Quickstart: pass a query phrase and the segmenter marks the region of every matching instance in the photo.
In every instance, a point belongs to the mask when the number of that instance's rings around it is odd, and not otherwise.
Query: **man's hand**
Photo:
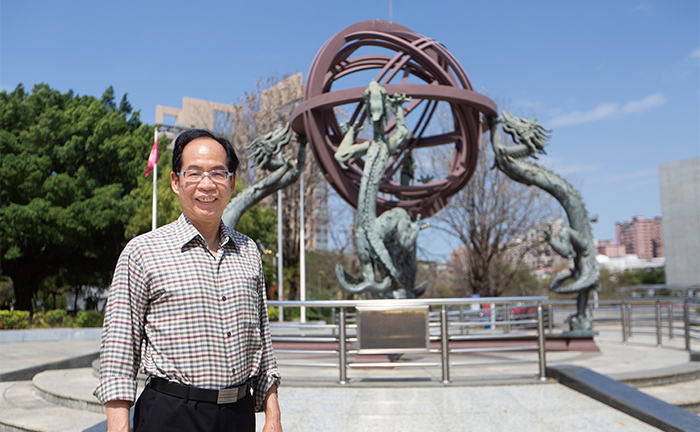
[[[282,432],[281,415],[277,395],[277,386],[275,383],[268,391],[264,404],[265,418],[265,422],[262,432]]]
[[[131,402],[124,400],[113,400],[115,401],[110,401],[105,404],[107,417],[107,424],[108,432],[130,432],[130,410]]]

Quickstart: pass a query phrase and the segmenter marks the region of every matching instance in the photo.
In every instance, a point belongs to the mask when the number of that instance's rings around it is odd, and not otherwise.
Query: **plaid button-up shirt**
[[[267,391],[280,378],[271,342],[266,302],[264,279],[259,251],[252,239],[227,228],[222,222],[219,248],[216,256],[210,252],[204,239],[185,216],[181,215],[177,221],[131,240],[124,249],[117,263],[107,305],[101,344],[100,382],[94,393],[101,403],[113,400],[136,401],[136,376],[140,366],[146,374],[205,389],[219,389],[240,385],[249,380],[254,391],[256,411],[260,411]]]

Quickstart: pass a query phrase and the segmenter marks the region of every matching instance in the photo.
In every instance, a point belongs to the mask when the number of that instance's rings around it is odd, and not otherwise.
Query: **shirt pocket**
[[[258,301],[257,280],[248,278],[244,278],[239,281],[239,286],[237,286],[235,290],[236,306],[236,312],[242,315],[242,318],[246,321],[250,320],[259,321]]]

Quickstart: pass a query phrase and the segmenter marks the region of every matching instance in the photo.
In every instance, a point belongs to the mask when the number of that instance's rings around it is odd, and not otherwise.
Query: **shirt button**
[[[222,301],[224,301],[228,298],[225,296],[226,295],[222,296]]]
[[[227,333],[227,337],[231,337],[232,333],[230,331],[228,332]]]

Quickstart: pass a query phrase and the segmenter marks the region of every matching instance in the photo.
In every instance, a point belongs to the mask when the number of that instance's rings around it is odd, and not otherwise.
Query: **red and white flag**
[[[154,143],[147,162],[148,167],[145,172],[145,176],[147,177],[156,165],[158,161],[158,129],[156,128],[155,132]]]

